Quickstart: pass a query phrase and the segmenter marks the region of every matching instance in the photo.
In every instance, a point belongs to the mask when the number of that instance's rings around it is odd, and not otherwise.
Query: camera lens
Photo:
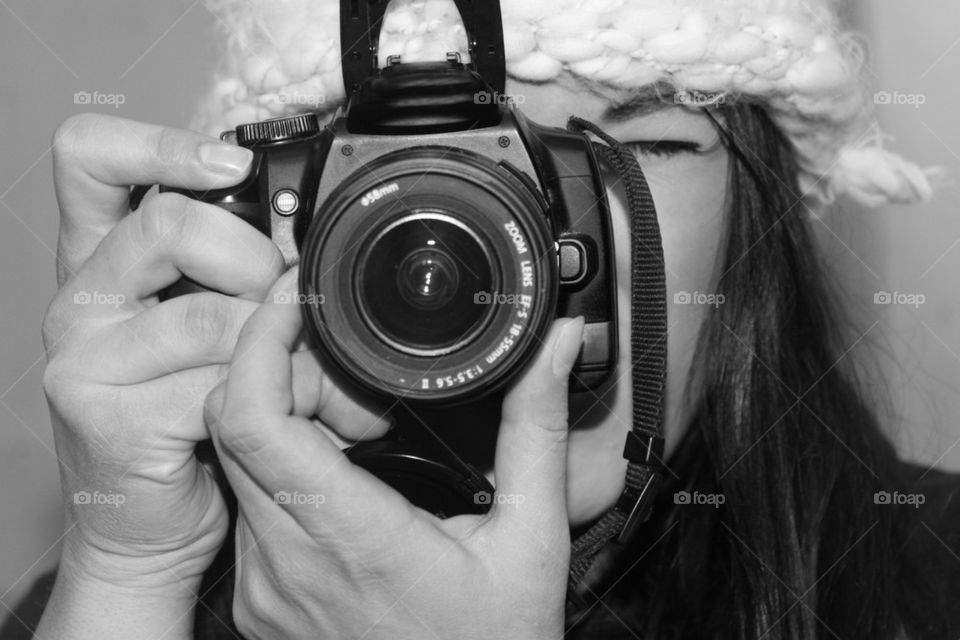
[[[451,352],[468,342],[481,330],[490,312],[489,306],[476,304],[475,293],[495,289],[495,270],[484,241],[464,224],[451,215],[419,210],[388,225],[370,241],[360,257],[357,297],[365,320],[373,331],[397,349],[413,355],[433,356]]]
[[[415,147],[384,154],[345,177],[318,208],[301,245],[301,291],[327,302],[303,306],[309,332],[327,362],[371,393],[412,402],[451,404],[472,400],[503,388],[531,357],[557,311],[557,259],[545,204],[525,181],[494,160],[464,149]]]

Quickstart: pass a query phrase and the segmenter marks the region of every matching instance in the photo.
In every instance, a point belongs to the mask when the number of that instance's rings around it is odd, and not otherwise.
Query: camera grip
[[[264,168],[264,155],[256,152],[250,175],[243,182],[233,187],[211,190],[194,190],[182,188],[174,188],[160,185],[160,193],[176,193],[206,203],[218,206],[234,214],[250,224],[266,235],[270,235],[270,202],[264,199],[260,176]]]

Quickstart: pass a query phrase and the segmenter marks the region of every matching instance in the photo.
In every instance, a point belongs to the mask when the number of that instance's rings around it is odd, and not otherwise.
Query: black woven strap
[[[641,524],[649,517],[650,507],[660,485],[663,451],[662,425],[667,359],[667,323],[665,270],[661,235],[655,207],[644,175],[633,152],[591,123],[579,118],[570,118],[568,130],[592,134],[604,142],[594,142],[595,153],[613,168],[624,184],[631,222],[631,316],[632,430],[627,437],[623,456],[629,460],[624,491],[615,506],[573,542],[568,590],[568,613],[578,613],[598,600],[617,576],[618,558],[622,557]]]

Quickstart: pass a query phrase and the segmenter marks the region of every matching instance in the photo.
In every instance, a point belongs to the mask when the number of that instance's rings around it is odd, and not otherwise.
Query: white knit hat
[[[825,204],[843,193],[868,206],[930,199],[930,170],[923,170],[884,148],[885,141],[873,117],[873,95],[862,78],[863,50],[849,33],[844,32],[830,0],[501,0],[508,74],[520,80],[546,82],[568,75],[623,100],[641,86],[664,82],[676,88],[692,108],[745,96],[765,102],[779,126],[795,146],[802,170],[800,180],[805,194]],[[340,66],[338,0],[206,0],[225,28],[230,47],[221,75],[204,102],[194,126],[212,134],[244,123],[313,109],[335,107],[345,97]],[[464,28],[452,0],[393,0],[384,22],[379,53],[382,66],[387,55],[400,54],[404,61],[443,60],[447,51],[458,50],[467,58]]]

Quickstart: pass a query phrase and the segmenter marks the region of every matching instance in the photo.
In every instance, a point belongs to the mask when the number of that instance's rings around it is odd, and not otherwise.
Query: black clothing
[[[877,504],[876,509],[898,509],[898,520],[902,523],[892,547],[892,557],[878,560],[878,571],[900,571],[902,576],[903,593],[890,606],[897,608],[908,637],[914,640],[960,638],[960,474],[928,470],[912,465],[904,465],[904,477],[913,478],[913,494],[924,496],[922,506]],[[202,640],[234,639],[240,635],[232,627],[231,603],[233,575],[217,569],[229,569],[233,561],[232,537],[227,536],[229,540],[208,573],[201,591],[204,601],[197,607],[195,639]],[[642,578],[636,571],[625,576],[616,590],[583,621],[570,630],[569,638],[613,639],[643,637],[635,630],[641,627],[634,589]],[[0,631],[0,640],[30,640],[52,589],[54,575],[49,573],[38,580],[27,597],[17,606]],[[654,546],[669,535],[668,515],[675,507],[674,497],[667,486],[655,505],[656,516],[648,523],[649,532],[644,541],[651,554],[656,553]],[[711,584],[711,576],[704,576],[701,592],[708,596],[726,586]],[[704,628],[701,638],[708,638],[717,634]],[[686,602],[677,607],[681,611],[692,603]],[[669,619],[663,621],[664,628],[669,628]],[[713,509],[710,505],[694,508]]]

